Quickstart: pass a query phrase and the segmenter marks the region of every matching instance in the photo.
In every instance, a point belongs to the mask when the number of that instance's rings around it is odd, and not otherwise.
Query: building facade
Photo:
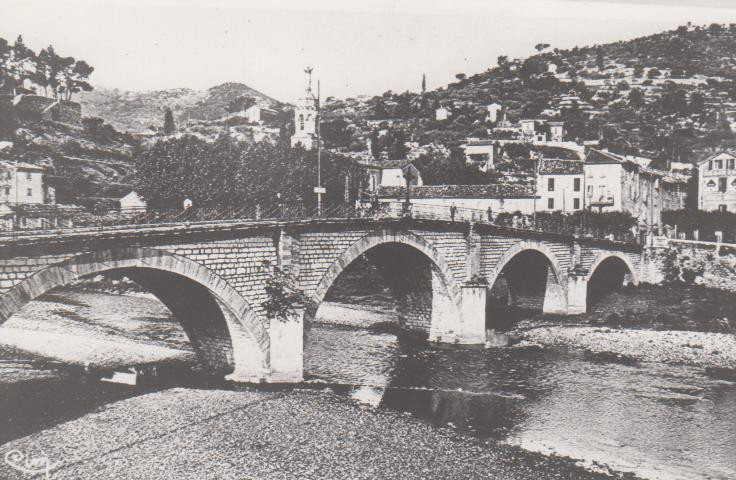
[[[713,155],[699,162],[697,166],[698,172],[698,205],[700,210],[709,211],[725,211],[736,212],[736,151],[728,150]]]
[[[466,163],[476,165],[480,170],[485,172],[494,168],[494,163],[495,151],[497,147],[498,141],[492,140],[482,140],[478,138],[468,138],[465,144],[461,146],[465,155]]]
[[[688,177],[642,166],[642,162],[603,150],[591,150],[586,158],[584,182],[586,207],[594,211],[604,212],[609,211],[618,211],[627,212],[639,220],[640,224],[651,227],[661,225],[661,212],[667,210],[684,209]]]
[[[47,203],[47,199],[48,193],[44,186],[43,175],[44,169],[38,166],[22,162],[18,162],[0,161],[0,203],[25,204],[42,204]]]
[[[539,160],[537,172],[537,194],[539,198],[539,210],[560,211],[568,213],[584,209],[584,194],[583,190],[584,172],[584,165],[583,161],[548,158],[543,158]]]

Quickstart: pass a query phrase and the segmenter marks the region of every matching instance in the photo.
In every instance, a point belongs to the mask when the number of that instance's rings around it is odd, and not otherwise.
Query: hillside
[[[356,150],[365,145],[365,140],[378,126],[383,132],[389,124],[394,137],[404,137],[422,144],[441,143],[452,147],[461,144],[466,137],[501,138],[495,128],[499,124],[488,121],[486,106],[496,102],[503,106],[503,114],[498,118],[512,123],[524,118],[545,118],[565,121],[568,141],[600,141],[601,146],[626,153],[649,155],[662,160],[691,160],[710,148],[735,144],[733,130],[736,124],[736,26],[714,26],[682,26],[677,29],[627,41],[562,50],[546,44],[537,45],[538,54],[525,59],[499,57],[497,65],[474,75],[456,74],[457,82],[424,94],[410,92],[398,93],[389,91],[371,98],[333,100],[326,105],[327,131],[337,130],[329,139],[333,147]],[[449,119],[435,120],[435,110],[441,106],[449,110]]]
[[[225,116],[225,106],[231,101],[241,96],[252,97],[258,103],[271,108],[279,108],[282,104],[276,100],[241,83],[226,83],[204,90],[196,90],[180,88],[143,92],[133,92],[97,87],[92,91],[80,93],[78,100],[83,106],[83,115],[100,117],[119,130],[134,133],[151,133],[150,127],[159,128],[163,123],[164,110],[168,107],[172,110],[177,125],[183,125],[191,121],[213,121]]]

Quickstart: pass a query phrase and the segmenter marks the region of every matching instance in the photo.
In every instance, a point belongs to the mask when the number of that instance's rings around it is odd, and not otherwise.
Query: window
[[[554,198],[549,198],[548,201],[548,209],[553,210],[554,208]]]
[[[727,212],[727,205],[723,204],[721,204],[720,206],[719,204],[718,210],[723,213]]]
[[[581,189],[581,179],[579,178],[575,178],[574,180],[574,184],[573,188],[575,192],[579,192]]]
[[[727,177],[720,177],[718,183],[718,191],[721,192],[726,192],[727,190]]]
[[[32,178],[32,174],[31,172],[27,172],[26,174],[26,178],[27,180],[31,180]]]
[[[723,160],[716,160],[715,163],[715,167],[718,171],[719,170],[723,169]]]
[[[10,187],[5,187],[4,191],[6,196],[10,196]]]
[[[727,162],[727,167],[728,169],[732,169],[736,168],[736,159],[728,159]]]
[[[712,160],[708,162],[708,170],[713,170],[713,162]]]
[[[573,207],[575,210],[579,210],[580,208],[580,199],[578,198],[574,198],[573,201]]]
[[[549,178],[548,181],[548,191],[550,191],[551,192],[555,190],[555,179],[553,178]]]
[[[7,180],[11,180],[12,176],[11,172],[9,171],[7,171],[6,174],[6,178]]]
[[[27,190],[27,196],[30,196],[28,197],[32,196],[32,190],[33,189],[29,188]]]
[[[299,120],[300,130],[304,130],[304,115],[302,114],[299,115]]]

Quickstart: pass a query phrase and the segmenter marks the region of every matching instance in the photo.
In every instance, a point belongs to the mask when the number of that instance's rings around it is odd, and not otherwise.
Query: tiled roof
[[[540,160],[539,169],[539,174],[544,175],[561,174],[582,175],[584,172],[584,162],[577,160],[571,160],[552,158],[544,158]]]
[[[495,184],[493,185],[443,185],[421,186],[412,186],[410,190],[411,197],[416,198],[520,198],[533,197],[534,195],[532,187],[525,185],[503,184]],[[380,186],[378,192],[378,196],[382,198],[398,198],[405,196],[405,187],[385,186]]]

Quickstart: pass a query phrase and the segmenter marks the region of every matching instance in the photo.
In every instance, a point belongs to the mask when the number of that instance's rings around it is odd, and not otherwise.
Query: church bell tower
[[[305,70],[307,77],[307,84],[304,97],[299,100],[294,110],[294,133],[291,138],[291,146],[294,147],[300,143],[306,150],[311,150],[316,144],[317,129],[318,101],[312,90],[312,68],[308,66]]]

